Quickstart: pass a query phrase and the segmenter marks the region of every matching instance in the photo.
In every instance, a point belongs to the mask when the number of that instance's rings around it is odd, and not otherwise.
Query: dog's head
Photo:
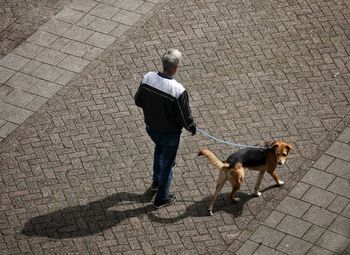
[[[293,146],[285,142],[281,141],[274,141],[271,146],[272,149],[275,154],[276,158],[277,158],[277,162],[279,165],[283,165],[284,164],[291,149],[293,149]]]

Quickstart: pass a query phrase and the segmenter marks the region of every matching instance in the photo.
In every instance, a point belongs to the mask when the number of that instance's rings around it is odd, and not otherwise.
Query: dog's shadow
[[[85,236],[93,235],[115,226],[124,220],[131,217],[137,217],[148,213],[154,210],[151,204],[144,206],[133,208],[137,204],[149,203],[151,200],[153,195],[149,190],[143,194],[136,194],[124,192],[114,194],[103,199],[83,205],[69,207],[47,214],[35,217],[26,222],[21,233],[27,236],[41,236],[56,239],[60,239]],[[122,208],[125,207],[133,209],[120,210],[117,211],[110,207],[117,206]],[[125,201],[133,202],[130,204],[125,204]]]
[[[255,195],[241,192],[237,192],[236,196],[240,198],[239,202],[233,202],[229,197],[229,193],[221,193],[218,197],[214,205],[213,212],[215,216],[215,214],[223,211],[229,214],[234,218],[237,218],[242,215],[243,210],[246,203],[253,198],[260,199]],[[208,207],[211,197],[212,196],[207,196],[199,201],[193,202],[190,206],[186,207],[186,211],[175,217],[168,218],[164,218],[160,217],[153,213],[148,215],[148,216],[151,221],[166,224],[170,224],[179,221],[188,217],[211,217],[208,213]],[[271,189],[278,187],[278,185],[272,185],[260,191],[263,193]]]
[[[186,207],[186,211],[182,213],[175,217],[168,218],[164,218],[160,217],[153,213],[148,215],[151,221],[166,224],[174,223],[188,217],[211,217],[208,213],[208,207],[211,197],[207,196],[199,201],[194,202],[189,206]],[[229,193],[224,193],[219,195],[214,206],[213,213],[218,213],[224,211],[230,214],[235,218],[241,216],[245,203],[256,196],[252,194],[248,194],[237,192],[237,196],[240,198],[240,202],[233,202],[229,197]]]
[[[208,216],[207,209],[210,196],[205,197],[201,201],[195,202],[186,208],[185,212],[173,218],[161,218],[152,212],[155,210],[151,202],[154,193],[147,191],[142,194],[136,194],[125,192],[117,193],[100,200],[83,205],[69,207],[43,215],[34,217],[25,223],[21,233],[27,236],[35,236],[48,237],[54,239],[61,239],[79,237],[92,235],[100,233],[117,225],[124,220],[133,217],[138,217],[142,215],[147,215],[151,221],[166,224],[175,222],[188,217],[201,217]],[[225,193],[217,201],[214,207],[214,213],[218,211],[225,211],[234,217],[238,217],[242,214],[243,208],[245,203],[255,196],[239,192],[237,194],[241,199],[238,203],[233,203],[221,198],[227,198]],[[111,208],[115,206],[122,208],[128,207],[132,209],[120,210],[117,208]],[[141,204],[141,206],[135,208],[136,204]],[[127,204],[125,201],[132,202]],[[275,187],[273,186],[264,190]],[[149,205],[144,205],[146,203]]]

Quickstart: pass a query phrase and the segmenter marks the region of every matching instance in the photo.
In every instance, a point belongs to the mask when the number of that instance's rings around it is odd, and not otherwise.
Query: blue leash
[[[245,148],[249,148],[262,149],[263,147],[256,146],[250,145],[246,145],[234,143],[225,141],[221,139],[219,139],[207,133],[201,129],[197,127],[196,126],[196,130],[200,132],[203,135],[213,139],[216,141],[229,145],[233,147]]]

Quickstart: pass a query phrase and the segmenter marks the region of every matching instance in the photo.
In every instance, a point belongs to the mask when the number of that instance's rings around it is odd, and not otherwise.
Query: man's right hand
[[[194,136],[196,133],[196,124],[193,124],[190,128],[191,135]]]

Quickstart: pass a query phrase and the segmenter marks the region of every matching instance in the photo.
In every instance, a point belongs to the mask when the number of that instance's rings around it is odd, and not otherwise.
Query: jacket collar
[[[170,80],[174,78],[170,76],[168,76],[165,74],[160,72],[156,73],[163,78],[167,79],[171,79]]]

